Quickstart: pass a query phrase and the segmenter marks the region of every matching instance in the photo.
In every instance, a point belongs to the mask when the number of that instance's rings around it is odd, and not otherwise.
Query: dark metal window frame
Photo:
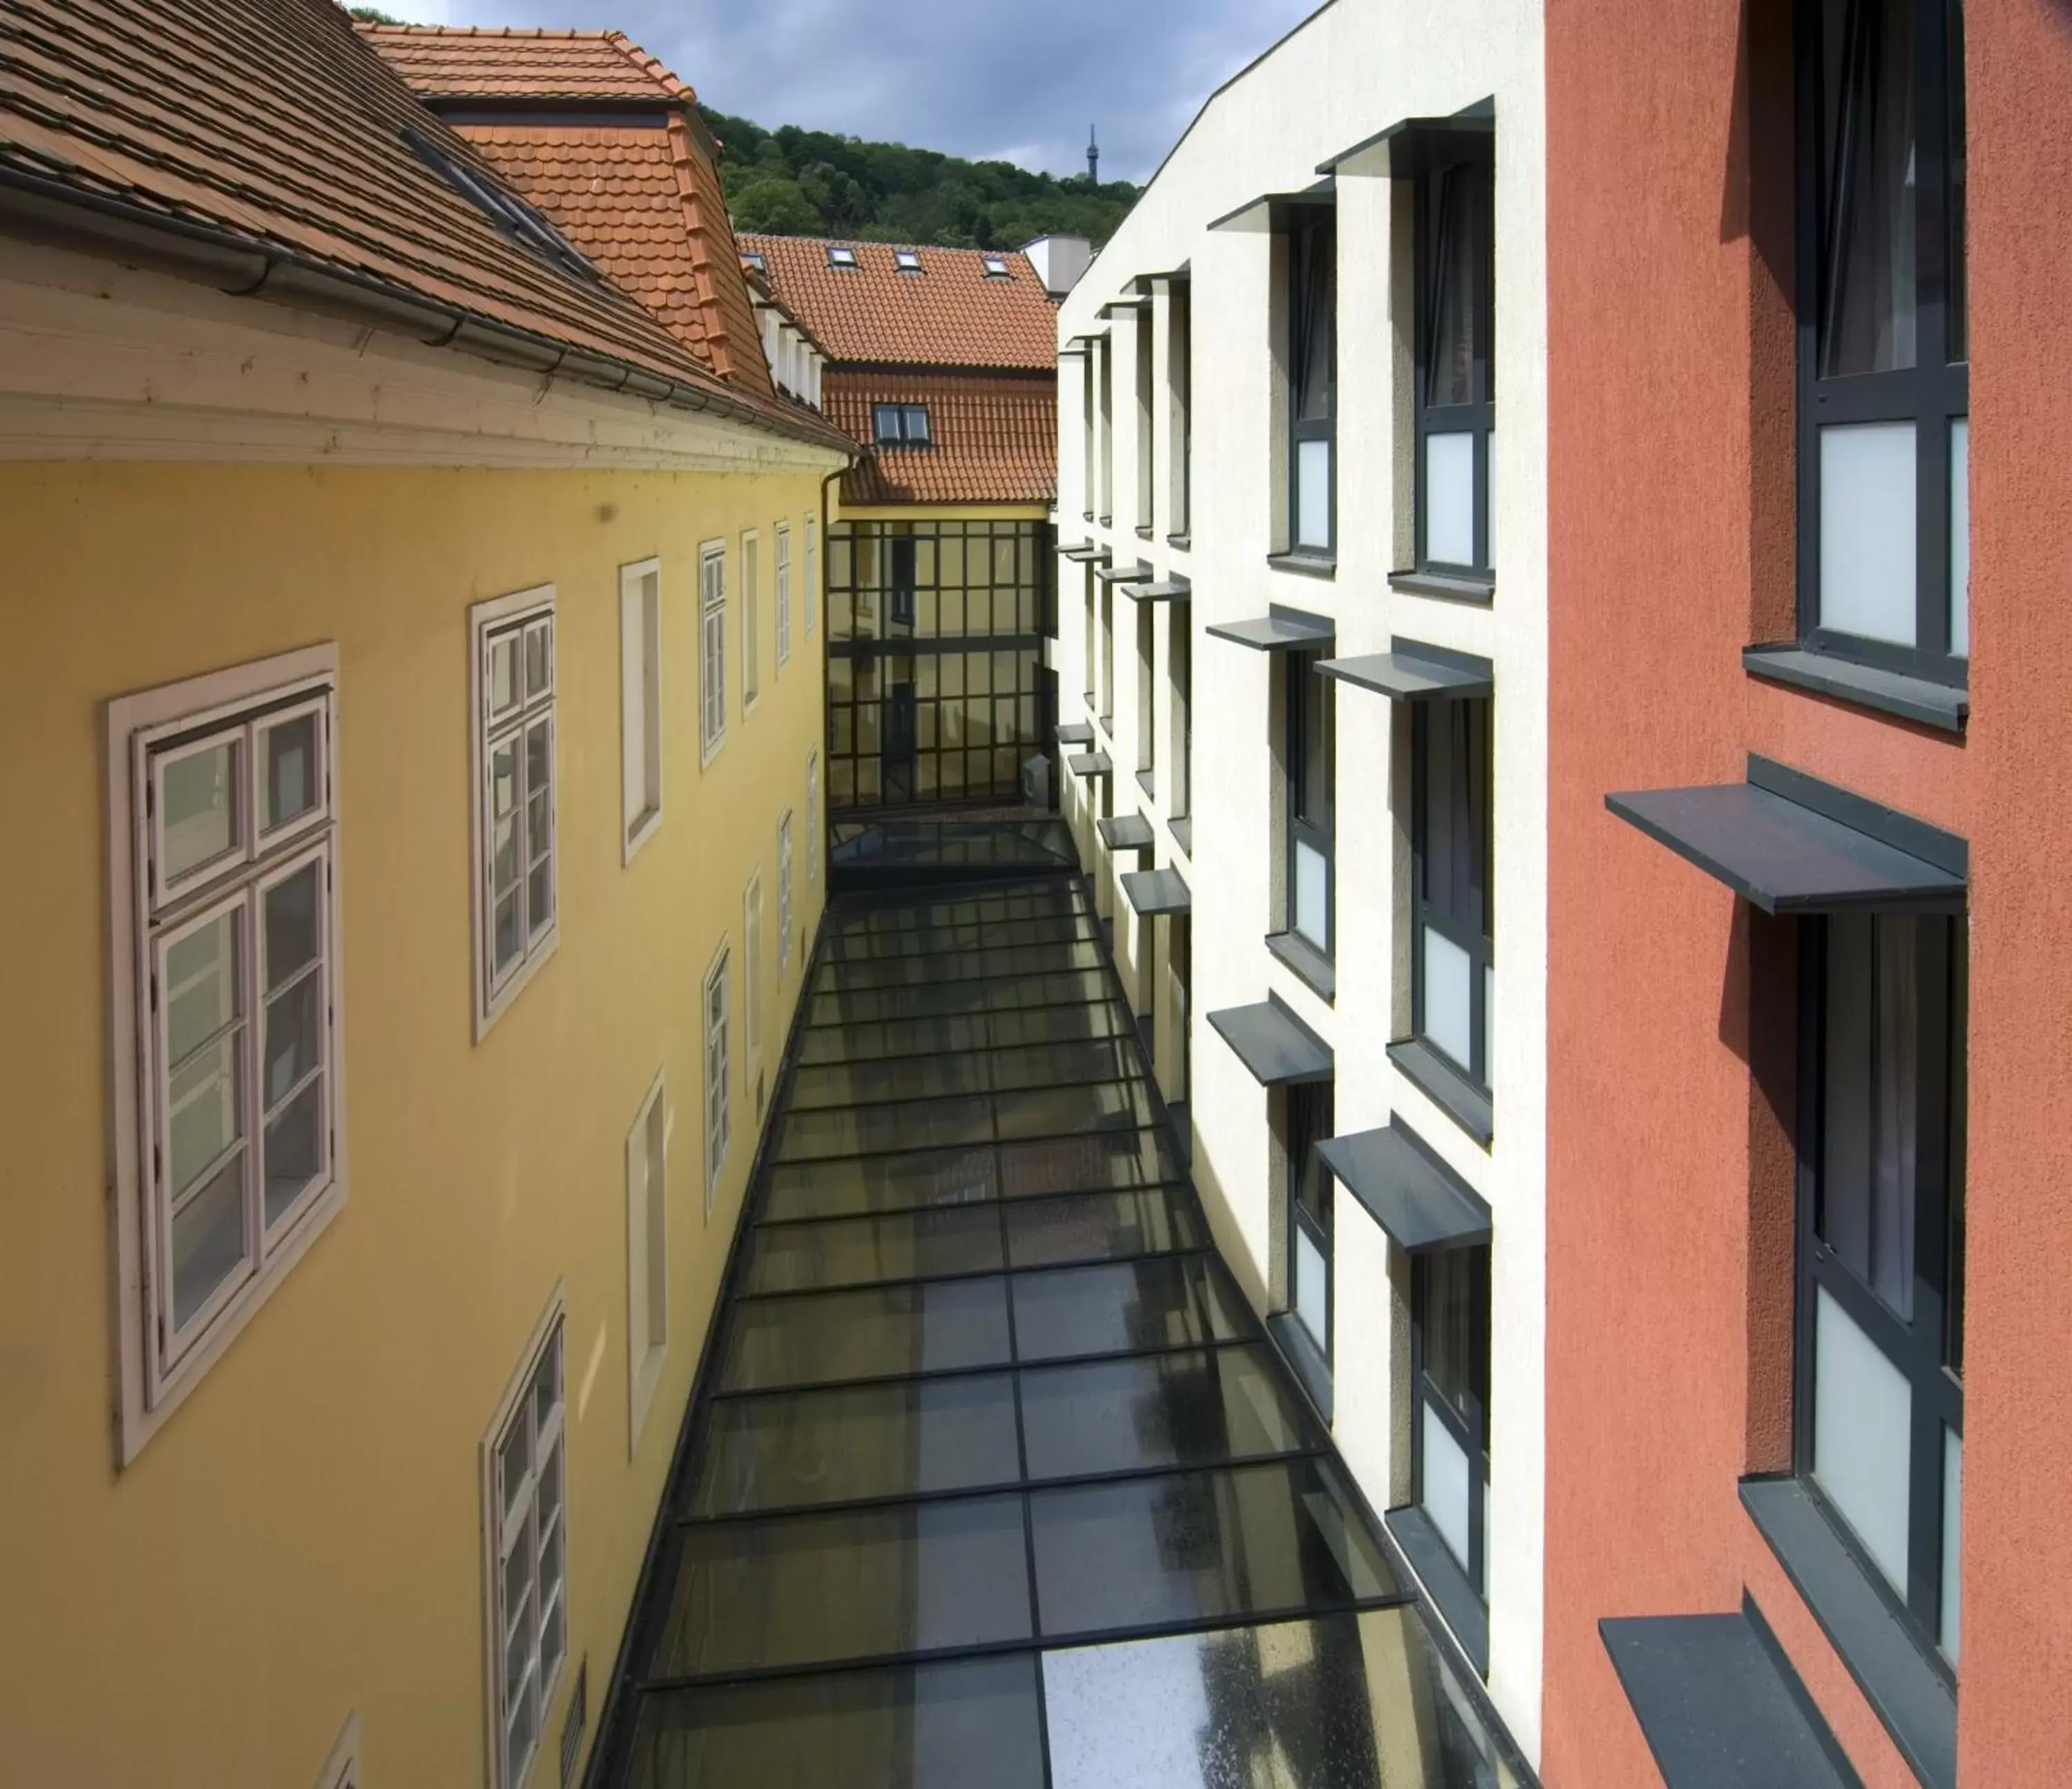
[[[1335,1318],[1334,1180],[1314,1146],[1333,1134],[1334,1085],[1330,1080],[1288,1085],[1284,1092],[1284,1143],[1287,1176],[1288,1309],[1309,1341],[1317,1346],[1328,1371],[1334,1358]],[[1324,1273],[1325,1335],[1321,1340],[1310,1334],[1297,1309],[1298,1235],[1306,1235],[1322,1257]],[[1301,1195],[1305,1182],[1315,1186],[1322,1215],[1307,1210]]]
[[[1286,900],[1285,932],[1296,934],[1327,958],[1334,957],[1337,935],[1335,885],[1335,757],[1334,686],[1314,669],[1323,652],[1290,651],[1281,655],[1286,661],[1285,729],[1286,823],[1285,845]],[[1297,845],[1306,845],[1322,856],[1325,877],[1325,938],[1320,941],[1300,931],[1297,923]],[[1318,701],[1325,766],[1326,811],[1320,817],[1305,812],[1304,771],[1309,741],[1305,702],[1313,693]]]
[[[927,405],[902,401],[874,403],[874,440],[879,446],[925,447],[934,446],[930,414]]]
[[[1796,13],[1797,600],[1800,640],[1808,648],[1860,664],[1960,688],[1967,685],[1968,660],[1951,655],[1949,562],[1951,535],[1949,426],[1968,414],[1968,362],[1950,360],[1952,274],[1949,208],[1953,165],[1950,96],[1953,73],[1961,96],[1963,58],[1961,4],[1923,0],[1914,6],[1915,365],[1906,370],[1821,377],[1821,329],[1834,281],[1828,251],[1839,241],[1823,181],[1823,0],[1798,0]],[[1823,426],[1902,420],[1916,425],[1916,644],[1910,647],[1831,630],[1820,625],[1819,434]]]
[[[1439,1392],[1426,1374],[1427,1330],[1432,1325],[1430,1268],[1439,1256],[1475,1253],[1482,1257],[1482,1272],[1471,1281],[1479,1292],[1481,1343],[1486,1371],[1491,1367],[1492,1327],[1491,1250],[1486,1243],[1460,1250],[1421,1251],[1412,1259],[1411,1382],[1413,1401],[1411,1422],[1412,1504],[1424,1509],[1424,1460],[1423,1413],[1429,1408],[1466,1454],[1469,1462],[1468,1513],[1469,1560],[1458,1562],[1474,1593],[1486,1602],[1486,1561],[1484,1556],[1486,1486],[1491,1476],[1487,1408],[1471,1397],[1466,1417]]]
[[[1485,147],[1420,173],[1415,182],[1415,376],[1413,380],[1414,472],[1414,563],[1417,570],[1486,582],[1493,579],[1490,504],[1490,446],[1494,426],[1493,261],[1494,152]],[[1474,283],[1469,311],[1474,337],[1470,402],[1442,405],[1429,401],[1438,351],[1437,336],[1448,294],[1443,289],[1453,228],[1458,227],[1457,200],[1465,183],[1471,187],[1478,213],[1473,249]],[[1426,551],[1427,512],[1426,442],[1431,434],[1471,433],[1473,438],[1474,564],[1433,560]]]
[[[1829,920],[1812,918],[1800,923],[1793,1442],[1794,1474],[1874,1588],[1899,1617],[1939,1676],[1954,1684],[1955,1674],[1939,1647],[1943,1426],[1963,1436],[1961,1359],[1963,1246],[1951,1223],[1953,1186],[1961,1203],[1963,1141],[1963,1001],[1955,991],[1963,971],[1956,954],[1967,947],[1964,921],[1922,925],[1918,973],[1921,1003],[1917,1084],[1921,1123],[1916,1137],[1914,1317],[1901,1320],[1819,1236],[1826,1095],[1827,952]],[[1910,1461],[1908,1590],[1900,1594],[1813,1478],[1815,1293],[1824,1289],[1910,1384],[1912,1430]]]
[[[1454,1064],[1475,1087],[1487,1092],[1488,973],[1494,962],[1494,697],[1483,697],[1410,704],[1412,732],[1412,1034],[1450,1063],[1452,1059],[1426,1033],[1424,1012],[1425,987],[1421,933],[1428,925],[1467,952],[1470,960],[1470,1063]],[[1469,822],[1481,841],[1482,909],[1478,926],[1440,909],[1426,899],[1426,871],[1429,826],[1429,730],[1435,720],[1447,719],[1476,702],[1482,705],[1479,746],[1483,774],[1468,778]],[[1471,759],[1478,745],[1472,714],[1467,744]]]
[[[1328,205],[1293,207],[1285,226],[1288,353],[1287,553],[1328,557],[1335,554],[1338,540],[1337,474],[1339,464],[1335,446],[1337,311],[1335,208]],[[1328,364],[1326,372],[1326,417],[1305,422],[1298,417],[1308,365],[1301,325],[1311,278],[1318,277],[1320,266],[1327,286],[1326,306]],[[1326,496],[1327,540],[1324,544],[1297,542],[1301,502],[1300,446],[1309,441],[1322,441],[1328,446],[1330,472]],[[1312,255],[1309,245],[1322,241],[1321,255]]]

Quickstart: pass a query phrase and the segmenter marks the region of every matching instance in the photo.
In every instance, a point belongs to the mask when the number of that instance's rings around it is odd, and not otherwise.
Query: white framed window
[[[627,1311],[629,1394],[629,1456],[638,1444],[668,1348],[668,1302],[667,1235],[668,1111],[663,1075],[658,1072],[643,1099],[625,1143],[628,1277]]]
[[[819,596],[816,519],[809,515],[804,519],[804,603],[805,631],[811,635],[816,625]]]
[[[817,882],[820,872],[821,830],[820,819],[820,761],[816,750],[808,755],[806,779],[806,824],[808,845],[808,882]]]
[[[744,716],[751,710],[759,695],[759,537],[754,530],[743,533],[741,541],[742,598],[742,709]]]
[[[708,971],[704,985],[704,1035],[705,1168],[705,1211],[709,1219],[713,1211],[730,1141],[730,1108],[729,1097],[729,953],[724,943]]]
[[[726,713],[726,557],[723,541],[708,541],[700,549],[701,764],[709,763],[724,743]]]
[[[349,1713],[328,1758],[315,1780],[315,1789],[359,1789],[362,1781],[360,1772],[360,1720],[356,1710]]]
[[[759,870],[750,877],[744,893],[744,959],[742,982],[746,1071],[751,1078],[760,1061],[760,985],[763,903],[763,887]]]
[[[620,568],[623,827],[623,861],[628,862],[658,826],[662,815],[662,717],[660,561],[653,558]]]
[[[472,741],[476,795],[473,817],[475,903],[475,1032],[477,1041],[553,951],[557,942],[555,591],[550,585],[478,604],[471,610]]]
[[[494,1728],[491,1750],[494,1789],[520,1789],[541,1749],[543,1725],[566,1659],[569,1639],[564,1312],[562,1290],[557,1287],[482,1442],[489,1681]]]
[[[780,672],[791,657],[791,532],[787,524],[779,523],[775,528],[775,660]]]
[[[792,815],[787,809],[780,819],[778,834],[778,914],[780,969],[789,969],[791,951]]]
[[[118,1456],[128,1464],[335,1215],[345,1199],[336,793],[336,648],[327,644],[119,700],[107,708],[113,1051],[117,1184],[114,1215],[120,1312]]]

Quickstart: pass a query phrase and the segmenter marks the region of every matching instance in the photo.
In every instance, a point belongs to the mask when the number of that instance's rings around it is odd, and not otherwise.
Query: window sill
[[[1145,541],[1152,541],[1154,537],[1154,528],[1148,524],[1139,524],[1135,527],[1133,531],[1137,537]]]
[[[1167,537],[1168,545],[1175,549],[1184,551],[1191,551],[1191,537],[1189,533],[1170,533]]]
[[[1292,1311],[1272,1314],[1265,1320],[1268,1334],[1326,1427],[1332,1421],[1332,1384],[1329,1364],[1318,1350]]]
[[[1955,1693],[1855,1559],[1804,1485],[1789,1476],[1742,1478],[1739,1493],[1745,1508],[1911,1768],[1929,1789],[1953,1789],[1956,1781],[1956,1701]]]
[[[1293,931],[1267,935],[1264,941],[1270,952],[1325,1001],[1334,1003],[1335,976],[1334,960]]]
[[[1968,693],[1966,689],[1865,665],[1787,643],[1747,647],[1741,656],[1745,672],[1758,679],[1810,691],[1948,733],[1963,734],[1968,719]]]
[[[1385,1511],[1383,1524],[1403,1553],[1431,1600],[1478,1673],[1486,1678],[1489,1671],[1487,1610],[1429,1516],[1416,1506],[1407,1506]]]
[[[1326,580],[1335,578],[1335,555],[1311,552],[1292,551],[1268,555],[1268,565],[1273,569]]]
[[[1389,1043],[1386,1052],[1398,1070],[1486,1150],[1493,1138],[1493,1104],[1488,1095],[1475,1087],[1432,1047],[1418,1038]]]
[[[1185,815],[1170,817],[1167,827],[1174,841],[1191,862],[1192,852],[1192,836],[1191,817]]]
[[[1399,592],[1486,605],[1494,601],[1494,580],[1413,570],[1392,572],[1388,579],[1390,588]]]
[[[1137,771],[1135,779],[1139,788],[1146,798],[1155,801],[1156,796],[1154,775],[1150,769]]]

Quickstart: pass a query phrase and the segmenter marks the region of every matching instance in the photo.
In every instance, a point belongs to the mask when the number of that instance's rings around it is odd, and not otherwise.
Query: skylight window
[[[923,271],[920,257],[917,251],[908,249],[896,249],[894,256],[896,269],[902,273],[920,273]]]
[[[855,269],[857,265],[856,253],[853,247],[830,245],[828,252],[828,263],[831,267],[837,269]]]
[[[595,267],[550,221],[526,201],[495,182],[491,177],[459,162],[417,131],[406,127],[401,134],[405,141],[425,163],[487,216],[500,233],[564,273],[593,282],[599,278]]]
[[[878,446],[927,446],[932,444],[927,408],[920,405],[880,404],[874,405],[874,437]]]
[[[1003,257],[988,256],[984,258],[983,266],[985,277],[991,278],[1005,278],[1012,277],[1007,263]]]
[[[748,253],[742,255],[742,258],[745,265],[760,273],[767,272],[766,256],[759,253]]]

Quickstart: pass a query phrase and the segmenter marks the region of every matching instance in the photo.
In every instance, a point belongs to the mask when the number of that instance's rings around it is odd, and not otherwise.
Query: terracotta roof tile
[[[358,31],[420,94],[430,98],[597,101],[644,101],[649,103],[695,103],[690,87],[620,32],[360,24]]]
[[[1049,503],[1057,492],[1055,381],[1046,376],[829,370],[824,375],[823,401],[828,418],[867,447],[874,441],[874,407],[878,402],[925,403],[930,413],[931,446],[918,448],[878,448],[844,476],[843,501],[853,504],[917,503]]]
[[[837,269],[828,263],[828,239],[744,233],[738,238],[742,253],[761,255],[771,291],[803,321],[835,361],[1052,371],[1055,365],[1056,311],[1030,261],[1022,253],[923,247],[916,249],[923,272],[898,272],[893,245],[841,242],[856,255],[855,269]],[[1006,263],[1008,278],[988,278],[983,263],[990,257]]]

